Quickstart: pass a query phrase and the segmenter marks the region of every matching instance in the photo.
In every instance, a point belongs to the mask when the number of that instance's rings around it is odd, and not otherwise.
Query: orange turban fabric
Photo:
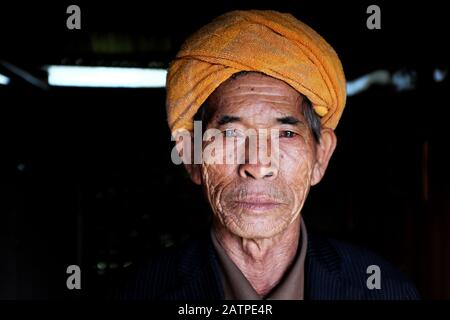
[[[346,99],[346,84],[342,65],[335,51],[322,37],[309,27],[289,14],[285,14],[273,11],[252,11],[233,11],[218,17],[188,38],[169,67],[166,86],[167,90],[167,99],[166,104],[169,127],[173,133],[179,129],[193,130],[193,117],[202,104],[217,87],[235,73],[242,71],[258,71],[285,82],[310,99],[316,113],[320,116],[323,126],[335,129],[343,111]]]

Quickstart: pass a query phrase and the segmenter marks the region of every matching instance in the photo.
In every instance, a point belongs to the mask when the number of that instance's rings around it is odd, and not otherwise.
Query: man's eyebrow
[[[277,118],[276,120],[282,124],[284,124],[295,125],[300,123],[301,125],[302,121],[301,120],[292,116],[287,116],[285,117]]]
[[[240,117],[225,115],[219,118],[218,123],[219,125],[223,125],[228,123],[237,122],[241,120],[241,118]]]

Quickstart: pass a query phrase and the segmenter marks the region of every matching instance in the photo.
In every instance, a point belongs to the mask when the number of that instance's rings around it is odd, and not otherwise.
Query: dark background
[[[391,86],[375,86],[349,99],[337,131],[338,146],[324,180],[311,191],[303,212],[309,229],[367,247],[392,262],[413,280],[425,299],[450,299],[450,196],[448,142],[448,80],[437,83],[432,77],[434,68],[449,69],[448,30],[448,11],[438,1],[389,3],[384,1],[310,1],[306,0],[260,1],[124,1],[120,2],[80,1],[54,3],[7,1],[0,3],[0,60],[15,65],[43,82],[34,86],[0,63],[0,73],[11,77],[11,84],[0,89],[0,299],[58,299],[101,298],[129,265],[168,246],[175,245],[205,227],[209,214],[197,187],[190,183],[182,167],[173,165],[170,159],[171,141],[165,121],[165,89],[115,89],[46,87],[46,74],[42,67],[51,64],[139,67],[166,67],[188,35],[221,13],[234,9],[273,9],[290,13],[311,26],[333,46],[341,58],[347,79],[351,80],[378,69],[391,71],[414,70],[417,74],[417,84],[414,90],[399,92]],[[82,291],[69,291],[66,287],[66,267],[72,264],[80,265],[82,272]],[[77,3],[81,9],[82,30],[66,30],[66,7]],[[375,3],[381,7],[381,30],[368,30],[366,7]]]

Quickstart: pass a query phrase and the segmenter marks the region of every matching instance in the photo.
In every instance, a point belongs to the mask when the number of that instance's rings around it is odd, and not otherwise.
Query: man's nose
[[[278,174],[278,143],[273,143],[271,136],[268,136],[266,132],[263,132],[256,135],[247,137],[245,143],[245,162],[239,165],[239,174],[242,178],[263,179],[267,179],[272,180],[276,178]]]
[[[241,164],[239,168],[239,175],[243,178],[260,179],[264,179],[271,180],[275,179],[278,173],[278,169],[274,166],[272,165],[254,164],[244,163],[246,164]]]

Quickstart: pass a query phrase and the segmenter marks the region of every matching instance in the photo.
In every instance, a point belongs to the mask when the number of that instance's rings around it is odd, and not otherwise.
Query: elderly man
[[[322,179],[337,142],[334,131],[345,105],[345,78],[339,58],[329,44],[313,30],[290,15],[271,11],[252,11],[232,11],[219,17],[190,37],[170,65],[167,81],[167,109],[169,126],[177,142],[177,150],[193,182],[202,186],[213,215],[211,232],[203,238],[188,241],[183,247],[166,252],[140,268],[122,293],[124,298],[177,299],[416,299],[418,295],[414,287],[390,265],[371,253],[337,241],[317,238],[308,233],[301,212],[310,188]],[[194,151],[189,136],[179,134],[193,131],[195,119],[201,121],[202,133],[214,129],[213,134],[203,140],[200,150],[205,151],[212,143],[216,143],[214,154],[222,154],[212,161],[204,153],[201,162],[192,161]],[[264,163],[259,156],[263,139],[270,154],[270,161]],[[250,161],[250,148],[256,144],[257,156]],[[218,161],[231,154],[234,161]],[[237,153],[238,146],[243,146],[245,152]],[[372,280],[368,269],[377,273]],[[231,139],[232,144],[222,143]]]

